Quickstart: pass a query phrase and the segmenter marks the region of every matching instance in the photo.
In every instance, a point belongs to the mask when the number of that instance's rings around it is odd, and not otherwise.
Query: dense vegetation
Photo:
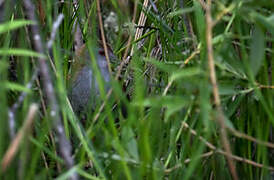
[[[0,157],[1,162],[0,179],[73,179],[274,179],[274,110],[274,44],[274,0],[176,0],[140,0],[78,1],[64,1],[40,0],[31,2],[35,9],[27,8],[28,0],[12,1],[0,1]],[[117,58],[116,62],[111,62],[112,80],[110,92],[104,91],[104,83],[99,73],[95,73],[100,87],[100,97],[94,107],[83,116],[79,116],[73,112],[67,97],[71,73],[76,58],[77,39],[74,35],[78,32],[76,26],[80,29],[82,41],[89,47],[96,47],[102,38],[102,31]],[[35,27],[39,27],[38,31],[43,47],[39,48]],[[91,58],[94,70],[99,72],[94,59]],[[54,26],[59,16],[60,26]],[[36,20],[32,18],[31,13],[36,13]],[[100,14],[103,21],[100,27]],[[100,10],[96,2],[100,2]],[[49,90],[52,85],[54,91]]]

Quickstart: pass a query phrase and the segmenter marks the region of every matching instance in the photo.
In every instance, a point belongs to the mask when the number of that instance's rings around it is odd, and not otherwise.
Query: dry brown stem
[[[49,116],[53,123],[54,130],[58,139],[59,150],[61,155],[64,159],[67,168],[72,168],[74,165],[74,160],[71,154],[71,145],[66,136],[60,115],[59,107],[57,101],[49,69],[47,63],[46,58],[40,57],[38,60],[38,67],[40,71],[41,79],[45,96],[47,99],[49,112]],[[32,37],[32,43],[35,51],[41,54],[45,54],[44,48],[44,44],[42,43],[42,39],[40,35],[40,30],[37,21],[35,13],[35,7],[30,0],[24,0],[23,3],[26,15],[28,19],[37,23],[30,26],[30,34]],[[73,173],[70,178],[73,179],[78,179],[78,175],[75,173]]]
[[[211,0],[207,0],[207,1],[206,5],[202,3],[202,1],[200,0],[201,5],[205,8],[206,16],[206,25],[207,23],[206,30],[206,37],[207,51],[208,65],[210,76],[210,80],[212,85],[213,91],[214,100],[218,114],[216,119],[218,124],[219,124],[220,130],[221,141],[223,145],[224,149],[227,154],[232,154],[231,151],[229,140],[228,140],[226,128],[224,115],[222,110],[220,97],[218,88],[217,84],[217,80],[215,70],[214,59],[214,55],[212,39],[212,33],[214,25],[214,23],[211,16]],[[230,171],[231,174],[234,180],[238,180],[238,177],[233,159],[229,156],[226,156],[226,157]]]
[[[99,22],[99,26],[102,40],[104,51],[105,55],[108,65],[108,69],[111,75],[112,70],[111,69],[110,61],[108,51],[107,45],[104,33],[103,24],[102,18],[100,5],[100,1],[98,0],[96,0],[97,9],[97,13]]]
[[[210,149],[216,152],[225,156],[226,157],[230,157],[230,158],[235,160],[238,161],[249,164],[256,167],[263,168],[268,169],[266,170],[274,171],[274,167],[270,166],[266,166],[262,164],[252,161],[248,159],[243,158],[232,154],[230,154],[220,149],[219,149],[211,143],[207,141],[204,137],[198,135],[196,131],[190,127],[189,126],[187,123],[183,122],[182,124],[183,128],[185,128],[189,130],[192,135],[197,136],[198,136],[199,139],[200,140]]]
[[[177,164],[174,166],[170,168],[165,170],[165,173],[169,173],[181,167],[182,167],[182,163],[178,163],[180,164]],[[209,152],[203,154],[199,156],[199,158],[203,158],[208,157],[214,154],[214,152],[213,151],[209,151]],[[187,164],[191,162],[193,160],[189,158],[188,158],[184,160],[184,164]]]
[[[137,27],[143,27],[145,25],[146,19],[147,18],[144,12],[142,10],[138,21]],[[136,31],[134,41],[135,39],[135,41],[141,37],[143,30],[143,28],[137,28]],[[147,8],[148,4],[148,0],[144,0],[143,4],[143,8]],[[132,56],[134,52],[134,45],[131,50],[130,56]]]
[[[1,171],[4,172],[11,162],[15,156],[18,151],[20,143],[21,143],[23,138],[25,137],[27,133],[30,129],[33,123],[34,118],[36,113],[38,109],[38,105],[36,104],[31,104],[25,121],[22,127],[15,137],[12,141],[1,162]]]
[[[184,62],[180,67],[181,68],[182,68],[187,64],[188,64],[190,60],[194,58],[196,55],[200,53],[200,48],[197,48]],[[165,96],[167,93],[173,82],[174,81],[169,81],[167,86],[166,86],[162,95]]]
[[[118,68],[115,78],[115,80],[118,80],[121,74],[122,70],[122,69],[128,60],[129,60],[130,56],[127,57],[128,50],[129,48],[129,44],[131,44],[132,38],[130,35],[128,42],[127,47],[127,48],[125,52],[121,63]],[[93,121],[94,122],[96,122],[98,119],[105,106],[106,102],[112,93],[113,89],[111,88],[107,93],[106,99],[102,104],[99,109],[98,113],[94,116]],[[135,1],[134,9],[134,13],[132,22],[134,23],[135,21],[137,9],[137,5],[138,1]]]

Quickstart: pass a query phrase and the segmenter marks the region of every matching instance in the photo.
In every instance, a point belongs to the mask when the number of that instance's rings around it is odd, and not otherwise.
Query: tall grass
[[[117,63],[113,63],[112,95],[108,99],[103,87],[101,91],[101,97],[93,111],[88,112],[84,121],[73,113],[67,100],[67,95],[71,73],[72,61],[75,57],[73,32],[74,21],[78,20],[84,41],[90,48],[98,46],[97,41],[99,39],[96,1],[79,1],[79,7],[75,16],[72,1],[57,2],[48,0],[35,2],[43,43],[47,42],[58,14],[63,13],[64,20],[58,29],[51,53],[46,54],[58,102],[66,136],[70,140],[75,166],[68,170],[58,150],[58,141],[52,127],[56,125],[51,119],[48,104],[45,100],[45,94],[41,93],[40,75],[30,88],[26,88],[37,68],[37,57],[43,56],[34,51],[31,42],[31,35],[27,25],[33,22],[25,20],[25,13],[21,1],[12,6],[4,5],[5,16],[0,25],[0,151],[1,168],[0,179],[66,179],[75,172],[83,179],[232,179],[231,172],[228,166],[227,156],[231,158],[239,179],[273,179],[274,163],[273,129],[274,121],[273,110],[274,102],[273,90],[274,78],[273,67],[274,61],[273,48],[274,26],[274,3],[270,0],[216,0],[211,3],[211,14],[214,23],[212,36],[213,54],[217,83],[231,154],[226,154],[220,132],[224,130],[218,123],[219,113],[213,94],[213,86],[210,80],[206,31],[208,24],[205,17],[205,9],[198,0],[159,0],[143,9],[143,1],[129,1],[128,6],[122,6],[124,1],[101,1],[103,20],[107,19],[112,10],[117,17],[118,32],[111,26],[105,29],[106,36],[117,58]],[[26,121],[30,106],[34,103],[40,104],[32,125],[32,131],[25,132],[14,158],[3,172],[3,159],[12,140],[8,111],[24,91],[27,95],[15,113],[15,132],[17,136]],[[134,40],[136,25],[132,23],[134,5],[138,6],[135,23],[137,24],[142,11],[146,19],[140,38]],[[123,67],[119,80],[114,80],[121,63],[131,35],[129,55],[132,47],[132,55]],[[104,101],[105,105],[101,112],[100,108]]]

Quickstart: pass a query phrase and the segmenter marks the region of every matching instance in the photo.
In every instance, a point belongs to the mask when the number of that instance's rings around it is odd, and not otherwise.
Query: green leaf
[[[0,49],[0,55],[5,55],[20,56],[24,56],[35,57],[40,58],[44,58],[46,57],[42,54],[38,53],[37,52],[25,49],[13,49],[9,48],[11,49]]]
[[[178,70],[179,71],[173,73],[170,77],[170,81],[172,81],[183,78],[188,77],[189,77],[201,74],[202,72],[200,68],[185,68]]]
[[[26,25],[33,24],[34,24],[34,22],[27,20],[12,20],[14,21],[10,21],[5,23],[0,24],[0,34],[16,29],[22,27]]]
[[[1,75],[2,71],[6,69],[7,67],[8,69],[8,65],[7,62],[3,61],[0,60],[0,73]]]
[[[258,72],[263,62],[265,54],[265,45],[264,34],[262,30],[257,26],[255,29],[254,33],[253,33],[251,46],[250,53],[250,66],[252,71],[255,77]]]
[[[232,122],[225,116],[225,125],[230,128],[232,129],[236,129],[235,128]]]
[[[161,31],[168,33],[172,33],[173,35],[174,31],[173,30],[165,20],[165,19],[154,13],[148,9],[146,8],[142,8],[142,11],[146,14],[148,18],[156,24],[156,26],[158,26],[159,27]]]
[[[130,127],[127,126],[122,129],[122,139],[125,144],[125,145],[127,148],[128,152],[135,160],[139,161],[138,146],[137,142],[135,138],[136,137],[131,127]]]
[[[246,96],[241,94],[237,96],[236,95],[234,100],[232,100],[232,101],[228,106],[226,109],[226,116],[229,118],[235,113],[238,108],[239,108],[240,104],[244,98]]]
[[[7,89],[15,91],[22,91],[27,93],[31,92],[31,90],[22,85],[16,83],[10,82],[6,82],[5,84],[4,82],[4,87]]]
[[[204,37],[206,25],[205,22],[205,18],[203,10],[199,2],[198,1],[194,1],[193,3],[194,7],[195,21],[198,28],[197,27],[198,32],[198,35],[199,39],[205,37],[205,35]]]
[[[168,18],[172,18],[176,16],[183,15],[181,14],[189,13],[194,11],[194,8],[183,8],[185,9],[180,9],[169,13],[167,16]]]
[[[148,62],[154,65],[161,70],[168,73],[174,71],[176,71],[178,68],[178,66],[176,65],[167,64],[163,62],[161,62],[158,60],[150,58],[144,58],[144,61]]]
[[[64,163],[63,159],[61,158],[50,149],[38,140],[32,137],[29,137],[30,142],[31,142],[36,146],[41,149],[51,158],[57,162],[62,163]]]
[[[145,100],[133,103],[136,106],[155,107],[162,108],[164,107],[167,108],[166,111],[165,118],[165,122],[168,120],[171,115],[179,111],[184,107],[189,104],[191,100],[189,98],[180,96],[171,96],[167,95],[169,96],[158,96],[146,98]]]
[[[139,106],[143,106],[160,107],[168,107],[168,106],[172,107],[177,106],[182,104],[186,104],[190,100],[186,98],[187,97],[175,96],[153,96],[155,97],[150,97],[138,102],[138,101],[134,103],[134,105]]]
[[[266,17],[256,12],[253,12],[249,15],[251,15],[251,19],[252,17],[256,22],[258,24],[264,27],[266,27],[264,28],[268,30],[266,31],[269,31],[274,37],[274,14],[270,15],[272,16]]]
[[[220,95],[233,95],[237,94],[237,91],[235,89],[235,85],[233,84],[219,84],[219,91]]]
[[[167,122],[167,120],[168,120],[170,116],[179,111],[185,106],[186,106],[186,103],[178,103],[180,104],[173,105],[168,107],[165,114],[165,122]]]

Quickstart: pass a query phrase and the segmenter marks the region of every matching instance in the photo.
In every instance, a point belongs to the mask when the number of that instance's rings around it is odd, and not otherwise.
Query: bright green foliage
[[[67,179],[73,172],[77,172],[82,179],[226,179],[232,179],[224,155],[214,151],[204,158],[200,155],[213,151],[204,142],[201,137],[219,149],[223,149],[218,126],[216,122],[217,113],[212,96],[212,86],[210,82],[207,58],[205,12],[198,0],[157,0],[156,4],[157,12],[153,7],[143,10],[147,18],[141,38],[130,43],[135,47],[130,61],[123,69],[120,81],[113,80],[121,61],[129,35],[134,37],[135,27],[132,23],[134,1],[130,1],[130,10],[126,10],[116,1],[105,1],[101,7],[104,20],[113,11],[117,16],[118,32],[106,28],[107,39],[119,60],[111,66],[114,72],[112,85],[113,89],[112,95],[106,100],[106,93],[98,71],[96,77],[99,82],[102,102],[107,102],[97,121],[93,121],[99,111],[101,103],[88,112],[84,121],[73,113],[67,101],[68,80],[71,75],[72,60],[75,56],[74,49],[73,30],[74,23],[77,18],[85,41],[91,49],[97,46],[98,34],[98,21],[95,1],[81,1],[74,17],[72,1],[58,2],[48,0],[39,2],[45,14],[44,23],[40,15],[40,28],[44,42],[49,38],[53,23],[59,13],[64,13],[64,19],[56,35],[51,54],[46,55],[51,69],[55,89],[66,134],[72,143],[75,167],[68,170],[58,152],[58,146],[52,132],[52,124],[43,109],[39,87],[35,81],[32,89],[26,89],[25,85],[29,82],[36,66],[36,58],[45,56],[35,52],[30,40],[30,35],[25,26],[33,23],[22,19],[25,17],[21,3],[10,10],[11,16],[0,24],[0,160],[10,144],[8,121],[8,110],[22,92],[26,92],[27,96],[16,112],[16,133],[21,128],[27,115],[29,105],[33,102],[40,103],[41,107],[33,125],[33,131],[20,145],[18,153],[6,172],[0,175],[0,179],[61,179]],[[273,0],[213,0],[212,5],[212,16],[216,23],[213,29],[213,44],[217,83],[227,126],[262,141],[274,143],[274,88],[274,7]],[[228,130],[228,136],[233,154],[273,168],[274,164],[274,149],[236,136]],[[254,167],[246,162],[235,161],[239,179],[273,179],[273,173],[265,168]],[[143,1],[138,1],[137,6],[136,25],[140,16]],[[187,123],[197,134],[196,136],[188,129],[183,127],[183,123]],[[96,68],[96,61],[91,53],[92,66]],[[190,61],[185,64],[186,60],[193,55]],[[169,90],[165,91],[170,82]],[[56,71],[52,70],[53,64]]]

